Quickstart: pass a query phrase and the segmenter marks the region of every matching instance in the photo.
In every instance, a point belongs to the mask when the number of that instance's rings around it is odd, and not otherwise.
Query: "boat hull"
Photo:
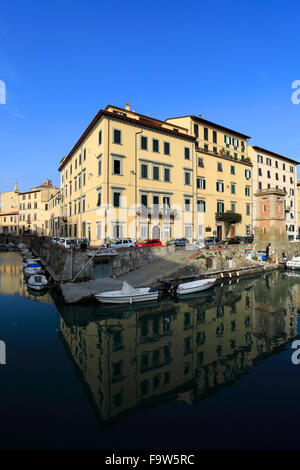
[[[191,283],[187,283],[186,287],[184,287],[184,284],[179,286],[176,291],[177,294],[180,295],[184,295],[196,293],[201,292],[207,290],[211,288],[216,284],[216,280],[215,279],[211,281],[210,281],[205,284],[199,285],[193,285],[189,286],[187,285]]]
[[[123,295],[111,297],[100,294],[96,294],[95,296],[98,301],[102,303],[111,304],[131,304],[133,303],[149,301],[158,299],[158,292],[149,292],[149,293],[137,295],[129,296],[131,295]]]

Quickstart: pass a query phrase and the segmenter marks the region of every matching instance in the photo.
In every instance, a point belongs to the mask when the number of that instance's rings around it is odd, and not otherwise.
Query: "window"
[[[229,136],[224,135],[224,141],[227,147],[228,145],[228,148],[231,143],[231,137]]]
[[[185,172],[184,175],[184,184],[187,185],[191,185],[191,176],[190,172]]]
[[[184,228],[184,233],[186,238],[191,238],[192,236],[192,226],[190,225],[185,225]]]
[[[217,144],[217,132],[215,131],[213,131],[213,143]]]
[[[194,124],[194,135],[197,139],[199,136],[199,126],[196,124]]]
[[[86,172],[84,171],[82,175],[83,179],[83,186],[85,186],[86,182]]]
[[[208,144],[204,144],[204,148],[205,150],[209,150],[209,148]]]
[[[271,166],[271,159],[270,158],[266,158],[266,164],[269,166]]]
[[[246,169],[245,172],[245,177],[246,179],[250,179],[251,177],[251,171]]]
[[[235,138],[233,138],[233,145],[236,150],[239,145],[239,140]]]
[[[204,126],[204,140],[208,140],[208,128],[205,128]]]
[[[245,150],[245,145],[244,141],[241,141],[241,152],[243,153]]]
[[[155,195],[153,195],[152,202],[152,203],[154,206],[158,206],[159,204],[159,196]]]
[[[224,192],[224,183],[222,182],[216,182],[216,188],[217,192]]]
[[[260,182],[259,181],[258,186],[259,190],[263,189],[262,188],[262,183]]]
[[[148,206],[148,197],[147,195],[143,195],[142,193],[141,198],[141,205],[147,208]]]
[[[258,175],[261,176],[262,176],[262,169],[260,168],[258,168]]]
[[[278,168],[278,161],[275,161],[275,167]]]
[[[152,168],[153,176],[152,175],[153,179],[154,180],[159,180],[159,166],[153,166]]]
[[[223,171],[222,167],[222,163],[221,162],[217,162],[217,170],[221,172]]]
[[[204,213],[206,210],[206,205],[205,200],[197,200],[197,212],[202,213]]]
[[[164,181],[166,182],[170,182],[170,169],[168,168],[164,168]]]
[[[285,170],[286,168],[285,163],[282,164],[282,169]]]
[[[102,130],[100,130],[98,134],[98,145],[101,145],[102,141]]]
[[[206,189],[206,180],[203,178],[199,177],[198,179],[197,177],[197,188],[200,189],[204,189],[202,190]]]
[[[141,163],[141,178],[143,178],[147,179],[148,177],[148,165],[143,163],[142,165]]]
[[[86,148],[84,148],[83,155],[83,159],[85,162],[86,158]]]
[[[231,194],[235,194],[236,192],[236,186],[233,182],[231,185]]]
[[[279,178],[279,177],[278,173],[275,173],[275,178],[278,182]]]
[[[97,206],[100,207],[101,205],[102,194],[101,190],[98,190],[97,197]]]
[[[77,158],[75,161],[75,169],[77,169]]]
[[[170,143],[168,142],[164,142],[164,154],[166,155],[170,155]]]
[[[72,183],[70,180],[69,187],[69,193],[71,197],[72,194]]]
[[[159,152],[159,140],[155,139],[153,139],[152,142],[152,148],[153,152]]]
[[[287,176],[283,175],[283,182],[286,182],[286,177]]]
[[[141,136],[141,149],[143,150],[147,150],[148,148],[148,138],[145,136]]]
[[[164,196],[163,199],[163,206],[168,208],[169,210],[170,206],[170,197],[168,196]]]
[[[184,201],[184,209],[186,212],[190,212],[191,208],[190,201],[191,200],[186,198]]]
[[[260,155],[258,155],[257,159],[258,157],[258,163],[263,163],[263,157]]]
[[[250,204],[246,204],[246,215],[249,216],[250,216],[251,207]]]
[[[294,170],[293,166],[290,166],[290,172],[292,172],[293,174]]]
[[[245,189],[245,194],[246,196],[250,196],[250,186],[246,186]]]
[[[293,179],[294,178],[290,177],[290,184],[293,184]]]
[[[204,168],[204,164],[203,159],[202,157],[198,157],[198,167]]]
[[[233,165],[231,165],[231,167],[230,171],[231,175],[235,175],[235,166]]]
[[[79,174],[78,179],[78,189],[82,188],[81,187],[81,174]]]
[[[223,213],[224,211],[224,202],[220,201],[218,201],[217,204],[217,212],[219,213]]]
[[[113,131],[113,143],[117,144],[121,144],[121,130],[115,129]]]
[[[86,224],[84,221],[82,224],[82,236],[85,237],[86,237]]]
[[[113,174],[117,175],[121,175],[121,159],[117,158],[113,158]]]
[[[269,170],[267,172],[267,177],[270,178],[271,178],[271,174]]]
[[[79,165],[81,165],[82,161],[82,157],[80,153],[79,158]]]
[[[74,215],[78,214],[77,213],[77,203],[78,202],[74,201]]]
[[[102,158],[100,158],[102,157],[98,158],[98,176],[101,176],[102,172]]]
[[[185,159],[189,160],[190,158],[190,149],[186,147],[185,147],[184,151],[184,155]]]
[[[77,177],[75,177],[74,182],[74,190],[76,193],[77,189]]]
[[[235,213],[236,211],[236,203],[231,203],[231,212]]]
[[[121,193],[119,192],[114,191],[113,194],[113,206],[116,207],[120,207],[120,205]]]

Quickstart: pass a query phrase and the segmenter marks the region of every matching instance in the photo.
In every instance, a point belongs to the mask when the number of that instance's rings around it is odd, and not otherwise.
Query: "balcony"
[[[216,212],[216,221],[221,221],[232,224],[236,223],[240,223],[242,220],[242,215],[238,213],[228,211],[226,212]]]

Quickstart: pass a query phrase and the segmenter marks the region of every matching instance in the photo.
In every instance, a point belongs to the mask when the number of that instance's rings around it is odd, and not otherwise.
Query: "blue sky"
[[[109,103],[123,107],[128,100],[137,112],[163,119],[173,116],[202,113],[203,117],[252,136],[250,143],[267,148],[300,161],[300,106],[291,103],[292,82],[300,78],[300,34],[299,25],[300,5],[293,1],[219,1],[209,2],[190,0],[115,1],[71,0],[33,1],[11,0],[0,5],[0,80],[6,81],[7,103],[0,105],[0,191],[10,190],[17,180],[20,190],[26,190],[48,178],[59,185],[58,163],[62,156],[66,155],[97,112]]]

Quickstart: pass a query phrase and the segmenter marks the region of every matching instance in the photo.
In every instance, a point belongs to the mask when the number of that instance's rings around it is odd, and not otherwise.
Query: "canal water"
[[[0,253],[0,340],[6,344],[6,364],[0,365],[0,449],[130,449],[134,448],[157,449],[260,449],[299,448],[298,427],[300,416],[300,367],[292,363],[292,343],[299,331],[298,317],[300,277],[278,272],[216,288],[210,292],[180,301],[169,299],[143,306],[109,307],[98,304],[86,306],[72,306],[64,304],[47,293],[43,297],[30,294],[23,279],[20,253]]]

